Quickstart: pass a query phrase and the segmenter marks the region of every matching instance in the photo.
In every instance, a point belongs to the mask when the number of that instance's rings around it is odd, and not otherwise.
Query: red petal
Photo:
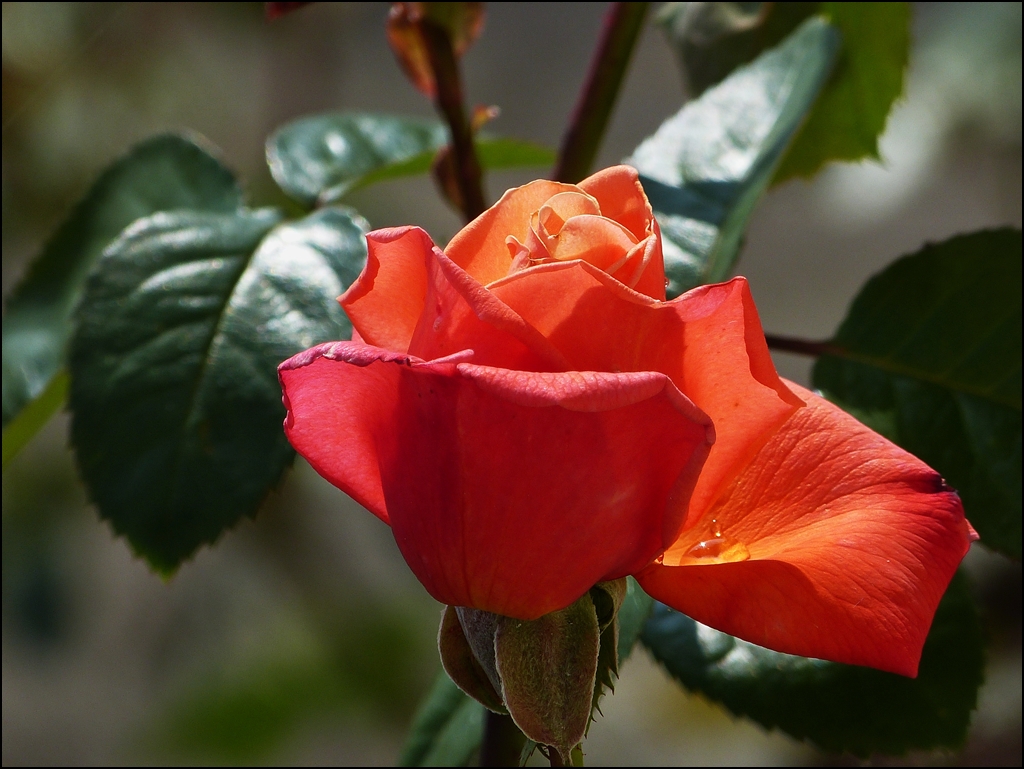
[[[418,227],[400,227],[377,230],[366,234],[368,249],[367,264],[359,277],[339,299],[360,338],[370,344],[397,351],[407,351],[415,329],[423,310],[427,287],[427,271],[437,249],[427,233]]]
[[[285,429],[294,446],[324,476],[390,522],[401,551],[416,575],[437,600],[528,620],[569,605],[595,583],[636,571],[664,549],[666,536],[672,537],[709,446],[710,422],[660,374],[556,373],[516,372],[443,360],[428,362],[353,343],[336,343],[311,350],[281,365],[281,377],[290,411]]]
[[[931,468],[816,395],[791,384],[806,402],[761,450],[699,525],[685,533],[663,558],[666,565],[652,565],[637,576],[647,593],[703,623],[777,651],[867,666],[915,677],[921,651],[938,603],[972,539],[959,498]],[[725,558],[694,559],[695,555],[713,556],[720,549]],[[750,559],[741,560],[744,547]]]
[[[527,269],[491,286],[489,290],[540,332],[567,360],[571,369],[611,371],[656,371],[668,375],[681,391],[713,419],[717,439],[694,494],[689,521],[693,523],[785,420],[802,402],[786,389],[775,372],[746,281],[742,278],[693,290],[671,302],[658,302],[634,292],[590,265],[578,263],[550,264]]]
[[[449,243],[444,250],[448,257],[480,283],[486,285],[507,275],[513,261],[505,241],[510,235],[520,242],[525,242],[532,216],[548,199],[561,192],[578,192],[579,188],[573,185],[543,180],[539,180],[507,191],[497,203],[463,228]]]

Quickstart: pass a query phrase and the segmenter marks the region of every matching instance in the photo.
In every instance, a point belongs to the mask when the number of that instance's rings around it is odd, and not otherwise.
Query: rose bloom
[[[634,575],[649,595],[707,625],[775,650],[914,675],[937,604],[974,536],[957,496],[933,470],[816,395],[777,376],[746,280],[703,286],[667,302],[660,232],[635,170],[618,165],[574,185],[539,180],[513,190],[456,235],[442,252],[420,227],[403,227],[370,232],[366,269],[340,300],[354,327],[353,341],[321,344],[280,364],[288,439],[320,474],[391,526],[399,548],[416,576],[437,601],[528,620],[564,608],[598,582]]]

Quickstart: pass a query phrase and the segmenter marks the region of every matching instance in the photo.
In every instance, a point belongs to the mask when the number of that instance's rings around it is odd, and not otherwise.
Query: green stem
[[[485,210],[481,167],[477,157],[470,124],[464,107],[462,81],[457,59],[447,30],[427,18],[419,22],[422,35],[436,82],[436,106],[448,123],[451,137],[451,149],[458,186],[461,193],[464,218],[469,222]]]
[[[487,711],[481,748],[480,765],[484,767],[493,767],[518,766],[520,757],[525,741],[525,737],[515,724],[510,716]]]
[[[553,175],[557,181],[575,183],[588,176],[605,131],[631,55],[639,36],[649,3],[613,2],[606,15],[603,31],[585,84],[562,142],[558,160]]]
[[[817,357],[824,355],[837,355],[843,353],[840,349],[828,342],[820,341],[812,341],[794,338],[766,334],[766,341],[770,349],[778,350]]]

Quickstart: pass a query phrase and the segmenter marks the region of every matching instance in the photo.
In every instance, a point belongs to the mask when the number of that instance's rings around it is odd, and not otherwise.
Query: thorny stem
[[[520,757],[525,741],[525,737],[515,724],[510,716],[487,711],[486,714],[480,758],[480,765],[484,767],[493,767],[518,766]]]
[[[824,355],[842,355],[842,350],[834,345],[821,341],[813,341],[766,334],[766,341],[769,348],[777,350],[807,355],[816,357]]]
[[[601,37],[584,86],[563,139],[553,176],[555,180],[572,183],[578,182],[589,173],[604,134],[630,58],[650,3],[642,2],[613,2],[606,15]]]
[[[450,129],[452,157],[454,162],[457,183],[461,193],[464,217],[468,223],[485,210],[481,168],[477,157],[471,128],[463,102],[463,91],[460,71],[449,34],[444,28],[428,19],[422,19],[419,24],[436,82],[435,104],[447,121]]]

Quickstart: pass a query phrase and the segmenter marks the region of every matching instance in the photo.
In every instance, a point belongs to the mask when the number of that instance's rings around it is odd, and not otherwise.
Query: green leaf
[[[272,175],[284,191],[306,206],[337,200],[356,189],[375,183],[428,172],[438,149],[448,141],[447,130],[440,121],[414,118],[354,113],[335,113],[304,118],[284,126],[268,138],[266,153]],[[480,136],[477,141],[480,163],[485,170],[553,164],[556,155],[550,149],[526,141]]]
[[[1004,229],[959,236],[899,260],[864,285],[828,348],[832,354],[819,358],[812,375],[815,387],[936,469],[961,494],[968,517],[986,545],[1019,559],[1021,555],[1021,231]]]
[[[902,92],[910,45],[910,3],[849,3],[827,2],[821,4],[821,12],[841,33],[843,42],[842,51],[833,74],[782,162],[773,181],[778,182],[795,176],[809,177],[830,160],[854,161],[866,158],[878,158],[878,138],[884,129],[890,109]]]
[[[764,191],[787,144],[827,78],[840,40],[834,29],[818,17],[807,20],[778,47],[762,54],[751,64],[735,71],[725,80],[685,106],[639,146],[627,162],[637,168],[662,230],[670,297],[701,284],[726,279],[737,256],[749,216]]]
[[[333,113],[304,118],[285,125],[268,138],[266,148],[267,160],[274,179],[286,193],[304,205],[313,206],[322,196],[336,199],[359,184],[364,176],[388,166],[405,162],[425,153],[435,151],[447,141],[447,131],[438,120],[355,113]],[[417,167],[407,173],[419,173],[429,168],[429,161],[422,171]]]
[[[8,446],[15,450],[33,436],[30,428],[38,429],[61,404],[47,401],[45,409],[36,409],[33,419],[20,423],[18,442],[8,436],[7,427],[11,421],[36,398],[52,396],[54,378],[65,363],[65,347],[71,332],[71,316],[88,272],[103,250],[130,222],[158,211],[184,208],[227,213],[241,206],[242,194],[233,176],[203,146],[188,138],[169,135],[153,138],[135,147],[125,156],[108,167],[46,245],[8,299],[3,322],[3,391],[4,465],[8,462]]]
[[[807,17],[818,12],[839,30],[843,42],[836,68],[781,163],[773,182],[779,182],[794,176],[810,176],[829,160],[855,160],[878,157],[877,141],[884,128],[891,107],[902,92],[910,38],[910,9],[908,3],[767,3],[693,2],[666,4],[656,17],[680,61],[689,92],[696,96],[783,39]]]
[[[323,209],[301,221],[276,227],[281,216],[273,209],[219,214],[189,211],[159,213],[136,222],[107,249],[87,285],[70,351],[72,435],[82,476],[101,513],[154,568],[167,572],[244,515],[251,516],[294,455],[280,427],[285,414],[275,368],[285,358],[316,343],[345,337],[349,328],[335,299],[359,270],[365,257],[364,222],[348,209]]]
[[[483,706],[466,696],[442,670],[428,695],[415,715],[410,732],[399,759],[399,766],[465,766],[481,743],[485,712]]]
[[[964,579],[957,574],[940,604],[923,651],[918,677],[914,679],[866,668],[783,654],[728,636],[659,604],[644,629],[643,642],[674,677],[687,688],[725,706],[733,715],[749,717],[768,729],[777,728],[829,751],[848,752],[864,758],[873,753],[901,754],[909,750],[959,747],[963,744],[982,678],[984,658],[981,625]]]
[[[755,59],[760,53],[778,44],[810,16],[818,12],[820,3],[772,2],[669,2],[660,9],[655,19],[678,58],[689,96],[696,97],[728,76],[734,69]]]
[[[645,623],[650,615],[654,605],[654,600],[645,593],[633,577],[627,577],[628,586],[627,593],[618,613],[619,628],[618,645],[618,655],[620,664],[629,657],[635,644],[639,639]]]

